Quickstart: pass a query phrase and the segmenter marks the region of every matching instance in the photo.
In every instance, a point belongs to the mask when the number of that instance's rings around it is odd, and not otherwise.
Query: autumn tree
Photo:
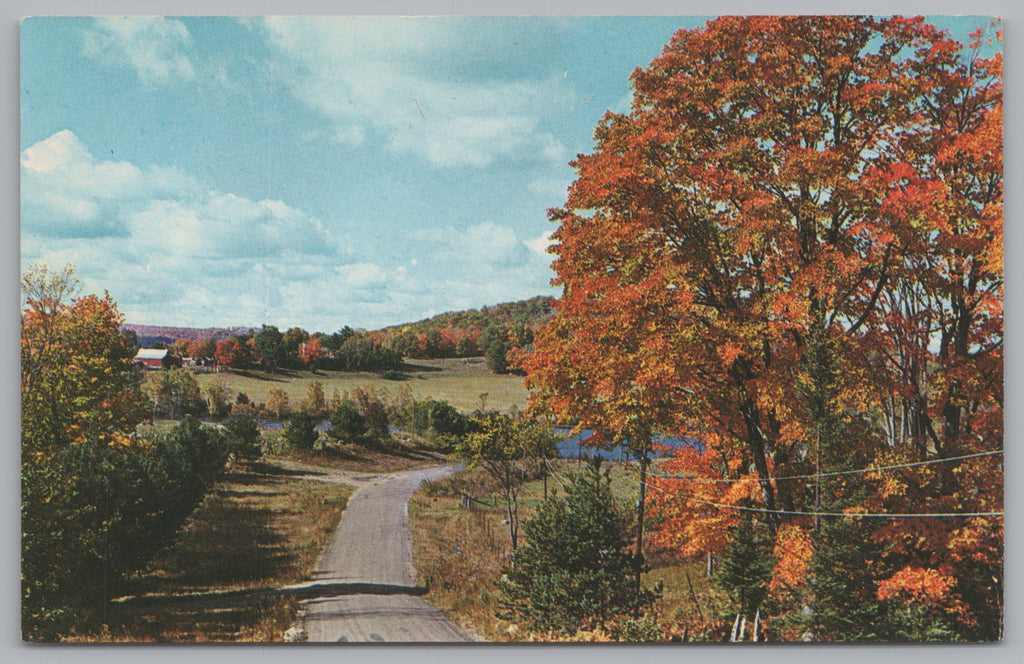
[[[275,418],[280,419],[287,416],[290,412],[289,399],[288,394],[283,390],[279,388],[271,388],[268,393],[266,406],[269,412],[273,414]]]
[[[219,365],[234,368],[238,368],[244,366],[248,363],[248,355],[247,350],[237,337],[232,336],[217,343],[214,355],[215,360]]]
[[[790,513],[811,513],[823,504],[814,482],[778,481],[823,472],[821,467],[862,468],[895,460],[937,462],[934,472],[880,473],[860,498],[840,486],[842,510],[868,507],[898,513],[922,509],[907,496],[916,493],[935,511],[1000,513],[1002,473],[998,460],[971,462],[976,475],[941,459],[1002,450],[1002,249],[1001,56],[981,57],[985,43],[959,44],[921,19],[841,17],[724,17],[695,30],[680,30],[656,60],[633,74],[634,104],[627,114],[608,113],[595,131],[596,149],[573,162],[579,174],[564,207],[553,210],[557,281],[565,292],[526,365],[537,409],[636,441],[659,429],[707,442],[710,463],[683,450],[677,470],[708,473],[702,478],[657,481],[659,508],[695,516],[709,546],[723,546],[729,509],[693,502],[697,495],[719,492],[717,505],[745,505],[752,497],[762,509],[771,540],[809,527]],[[878,592],[926,574],[954,580],[949,571],[962,566],[973,581],[947,584],[946,615],[959,614],[961,633],[991,639],[1001,615],[1001,520],[891,519],[876,534],[900,545],[873,563]],[[816,410],[802,382],[824,360],[833,366],[829,393]],[[697,488],[697,479],[727,481],[719,489]],[[965,527],[980,535],[968,545],[959,538]],[[996,492],[975,492],[976,482],[990,482]],[[823,340],[826,357],[812,347],[815,333]],[[915,550],[911,542],[928,542],[927,552]]]
[[[505,415],[491,414],[482,418],[477,424],[479,430],[461,438],[455,447],[455,455],[469,464],[484,468],[499,484],[505,504],[511,546],[513,550],[517,549],[519,536],[519,496],[523,483],[534,476],[540,477],[540,470],[545,460],[555,456],[556,440],[548,427],[539,422],[514,422]]]
[[[204,339],[190,341],[187,347],[186,352],[187,356],[203,360],[213,359],[216,351],[217,342],[214,339],[209,337]]]
[[[284,332],[280,339],[280,344],[281,362],[289,366],[296,366],[299,362],[299,353],[301,346],[309,340],[310,336],[308,332],[301,328],[297,327],[293,327]]]
[[[206,403],[207,411],[213,418],[221,418],[228,414],[230,407],[230,387],[226,381],[221,379],[212,381],[201,391]]]
[[[322,383],[317,380],[313,380],[308,386],[306,396],[302,402],[301,408],[312,415],[319,418],[325,418],[328,414],[328,410]]]
[[[145,416],[145,400],[139,389],[138,377],[131,364],[134,353],[118,330],[124,320],[110,296],[79,295],[79,286],[72,267],[57,271],[39,265],[28,271],[22,279],[23,307],[21,330],[21,409],[23,450],[45,456],[82,438],[87,434],[110,439],[130,430]]]
[[[299,360],[310,369],[315,371],[317,364],[323,355],[323,348],[319,339],[313,337],[301,346],[299,352]]]

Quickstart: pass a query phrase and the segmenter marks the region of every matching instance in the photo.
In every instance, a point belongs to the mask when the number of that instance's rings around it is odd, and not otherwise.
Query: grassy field
[[[494,584],[510,555],[510,541],[503,503],[492,480],[480,469],[470,469],[458,475],[424,486],[410,501],[410,521],[413,531],[415,561],[421,583],[428,588],[426,599],[440,608],[455,622],[492,641],[508,641],[529,637],[521,632],[509,631],[510,623],[497,619],[498,597]],[[722,627],[717,619],[727,608],[726,598],[707,578],[703,561],[681,561],[667,552],[647,551],[651,569],[645,576],[644,585],[652,586],[660,580],[663,584],[663,596],[654,606],[656,617],[668,635],[680,635],[686,627],[690,638],[707,638]],[[637,498],[636,469],[626,464],[614,464],[612,468],[612,490],[625,506],[634,505]],[[539,480],[524,485],[520,501],[520,520],[525,520],[544,499],[544,483]],[[548,481],[549,496],[557,493],[569,473],[578,469],[575,461],[559,462],[557,471]],[[461,506],[460,496],[464,492],[476,498],[469,510]]]
[[[275,373],[259,372],[226,372],[195,375],[201,388],[214,381],[223,380],[228,384],[232,394],[244,391],[253,403],[266,402],[268,390],[276,388],[284,390],[288,394],[290,403],[297,404],[305,397],[310,383],[314,380],[321,381],[328,401],[336,389],[340,394],[358,387],[394,392],[402,385],[408,386],[417,399],[431,398],[447,401],[462,412],[468,413],[483,406],[505,412],[514,406],[520,410],[526,407],[527,394],[522,377],[511,375],[497,375],[488,370],[482,358],[418,360],[402,369],[404,380],[388,380],[375,373],[363,372],[337,372],[283,371]]]
[[[112,602],[101,633],[73,636],[72,641],[156,641],[160,642],[231,641],[278,641],[296,619],[297,601],[265,592],[307,578],[337,523],[353,488],[345,485],[299,479],[285,465],[269,460],[250,467],[242,466],[226,471],[177,535],[176,540],[150,563],[149,568],[130,581],[128,597]]]

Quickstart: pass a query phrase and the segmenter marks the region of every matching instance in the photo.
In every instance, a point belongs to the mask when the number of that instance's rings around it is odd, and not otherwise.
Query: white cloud
[[[376,289],[385,287],[387,281],[385,272],[377,265],[373,263],[357,263],[340,267],[339,270],[343,276],[347,285],[357,289]]]
[[[268,256],[284,254],[323,255],[337,252],[337,241],[321,222],[279,200],[254,200],[205,188],[198,180],[173,168],[140,167],[130,163],[96,160],[72,131],[63,130],[22,151],[23,228],[26,233],[47,237],[131,237],[134,244],[151,241],[170,242],[176,251],[189,255]]]
[[[308,311],[313,298],[295,304],[286,298],[288,284],[312,284],[308,297],[323,296],[336,283],[346,284],[348,277],[334,269],[344,255],[337,236],[318,219],[277,199],[254,200],[202,186],[199,181],[176,170],[96,159],[73,132],[65,130],[27,148],[22,154],[22,255],[27,264],[37,261],[56,266],[71,263],[79,266],[86,287],[95,292],[111,291],[130,321],[176,324],[246,324],[263,321],[276,306],[295,316]],[[364,265],[352,270],[353,279],[365,288],[380,279]]]
[[[176,170],[152,167],[143,169],[127,162],[97,161],[72,131],[63,130],[23,150],[21,154],[23,221],[28,231],[59,237],[93,237],[107,235],[119,235],[125,233],[124,216],[120,213],[124,206],[144,200],[158,200],[168,196],[184,196],[192,193],[198,183]]]
[[[498,160],[564,162],[566,148],[555,136],[538,130],[542,117],[569,94],[562,75],[508,81],[494,75],[482,78],[460,74],[443,64],[454,60],[452,53],[468,58],[461,36],[440,23],[424,20],[361,21],[357,18],[290,18],[268,18],[264,24],[268,41],[279,55],[274,66],[299,100],[345,129],[336,138],[354,144],[353,137],[363,140],[366,129],[372,129],[395,151],[413,153],[440,167],[486,167]],[[423,61],[441,63],[436,69],[426,70]]]
[[[141,82],[148,85],[164,84],[170,82],[196,80],[196,73],[192,63],[186,52],[191,43],[191,37],[185,25],[179,20],[160,17],[105,17],[95,19],[95,28],[83,34],[83,51],[87,56],[116,65],[128,66],[135,70]]]
[[[469,227],[456,241],[457,250],[463,252],[475,262],[497,265],[510,265],[521,264],[528,257],[514,230],[508,227],[496,224],[492,222],[485,223]]]
[[[547,249],[553,244],[552,237],[553,231],[546,231],[540,236],[536,238],[528,240],[524,240],[523,244],[536,254],[543,256],[547,256]]]

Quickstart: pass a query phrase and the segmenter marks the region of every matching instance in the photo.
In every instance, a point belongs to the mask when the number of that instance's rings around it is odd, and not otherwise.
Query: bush
[[[73,626],[86,627],[91,615],[102,616],[106,601],[116,592],[124,575],[142,568],[157,551],[166,545],[203,497],[227,459],[227,444],[219,431],[200,425],[188,416],[167,435],[132,445],[108,445],[104,441],[89,439],[61,450],[44,464],[25,464],[22,477],[22,627],[25,640],[56,640]]]
[[[288,443],[296,449],[307,450],[312,450],[318,436],[315,428],[318,422],[313,415],[303,410],[297,410],[289,417],[284,430],[284,436]]]
[[[368,431],[365,418],[351,401],[342,401],[335,410],[330,419],[332,426],[328,435],[337,440],[347,442],[358,442]]]

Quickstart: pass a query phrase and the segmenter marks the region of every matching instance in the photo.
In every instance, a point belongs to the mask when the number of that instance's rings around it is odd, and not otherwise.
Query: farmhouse
[[[168,355],[168,349],[147,349],[143,348],[138,351],[133,361],[142,365],[146,368],[158,369],[163,367]]]

